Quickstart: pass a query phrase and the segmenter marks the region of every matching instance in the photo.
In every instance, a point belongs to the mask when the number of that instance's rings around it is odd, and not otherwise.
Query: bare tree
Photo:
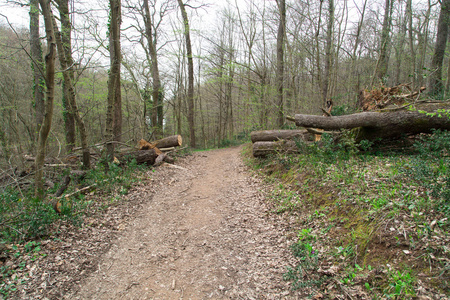
[[[45,29],[47,38],[47,42],[48,52],[45,57],[46,69],[45,81],[46,83],[46,98],[44,119],[41,127],[39,133],[35,163],[36,172],[35,175],[35,197],[42,200],[44,198],[43,179],[43,167],[45,156],[45,151],[47,139],[51,128],[53,115],[54,91],[55,68],[56,50],[55,34],[53,28],[53,18],[50,6],[50,0],[39,0],[44,18]]]
[[[188,93],[187,97],[188,105],[188,120],[190,136],[190,146],[194,148],[196,147],[195,133],[194,114],[194,71],[192,51],[191,41],[190,34],[190,30],[188,18],[184,3],[180,0],[177,0],[179,5],[183,20],[184,26],[184,31],[186,48],[186,52],[188,63]]]

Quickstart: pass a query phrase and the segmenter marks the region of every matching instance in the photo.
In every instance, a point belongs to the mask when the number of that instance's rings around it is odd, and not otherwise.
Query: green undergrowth
[[[143,179],[148,167],[137,165],[134,161],[123,167],[111,163],[107,173],[102,163],[87,172],[83,178],[72,175],[72,181],[68,188],[60,199],[61,207],[61,213],[56,213],[53,204],[56,199],[52,196],[59,187],[70,170],[63,171],[60,176],[52,179],[61,183],[57,184],[52,188],[47,190],[47,196],[45,201],[39,201],[33,197],[31,186],[27,189],[8,186],[3,188],[0,193],[0,295],[7,298],[10,294],[14,292],[21,283],[15,273],[22,272],[27,262],[39,259],[44,255],[40,247],[42,240],[57,238],[62,224],[73,226],[82,226],[84,217],[95,216],[110,207],[119,204],[124,201],[126,195],[134,185]],[[67,198],[64,196],[84,187],[93,187],[87,195],[77,194]],[[14,264],[7,264],[13,260]]]
[[[411,147],[404,147],[405,141],[401,142],[402,147],[393,147],[365,141],[357,142],[346,132],[338,143],[325,133],[319,143],[308,144],[301,141],[296,142],[301,154],[291,155],[280,153],[264,159],[255,159],[246,154],[247,163],[259,173],[264,173],[266,182],[273,187],[267,194],[274,213],[296,217],[295,231],[297,235],[293,248],[293,255],[298,258],[298,265],[290,268],[284,278],[291,281],[293,289],[301,289],[307,297],[323,292],[323,287],[332,283],[340,292],[357,290],[357,286],[372,298],[408,299],[417,296],[418,291],[426,290],[431,293],[449,295],[450,258],[449,237],[450,215],[450,133],[437,131],[430,135],[424,135],[409,143]],[[333,272],[313,272],[318,269],[333,269]]]
[[[111,163],[107,172],[102,164],[86,172],[82,179],[73,174],[71,183],[60,199],[62,205],[60,213],[56,213],[53,206],[55,199],[53,195],[61,185],[64,177],[68,174],[70,170],[63,171],[60,177],[56,179],[59,183],[47,190],[46,200],[40,201],[33,197],[33,189],[20,189],[11,186],[3,188],[0,192],[0,243],[27,241],[40,238],[51,234],[52,224],[58,220],[67,220],[75,224],[81,222],[83,216],[89,213],[93,200],[82,194],[77,194],[66,199],[64,196],[84,187],[92,187],[91,195],[95,194],[108,199],[105,207],[127,194],[133,185],[141,180],[143,172],[149,168],[138,165],[134,161],[123,167]]]

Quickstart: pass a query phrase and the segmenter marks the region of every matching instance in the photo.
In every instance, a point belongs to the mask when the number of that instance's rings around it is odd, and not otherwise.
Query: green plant
[[[283,275],[283,279],[287,281],[292,281],[292,289],[297,289],[315,285],[318,286],[326,279],[322,276],[318,279],[308,280],[304,278],[307,276],[308,271],[315,269],[318,265],[318,254],[311,244],[303,241],[299,241],[291,245],[292,254],[297,258],[299,258],[299,262],[294,268],[290,267],[287,268],[287,272]]]
[[[403,272],[397,271],[397,272],[393,271],[389,273],[389,283],[388,287],[384,289],[383,293],[387,298],[410,297],[416,297],[415,290],[415,279],[411,276],[410,272],[405,271]]]
[[[316,236],[316,235],[311,234],[312,228],[308,228],[310,229],[302,229],[302,230],[298,232],[297,236],[300,242],[301,241],[315,241],[317,237]]]

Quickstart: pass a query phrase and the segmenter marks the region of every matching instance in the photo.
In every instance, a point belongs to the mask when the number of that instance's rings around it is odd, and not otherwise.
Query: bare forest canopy
[[[447,99],[450,85],[450,73],[446,34],[448,22],[442,22],[449,10],[448,0],[438,1],[387,0],[367,1],[276,1],[254,0],[224,2],[157,0],[112,0],[108,2],[81,4],[77,1],[55,0],[49,6],[49,24],[44,17],[46,0],[3,2],[4,11],[13,13],[0,15],[0,136],[1,166],[21,165],[22,154],[36,155],[40,126],[44,119],[50,84],[47,79],[49,48],[48,36],[52,17],[57,54],[55,60],[53,117],[45,146],[45,155],[57,157],[81,147],[88,156],[93,144],[115,142],[134,147],[140,139],[153,140],[174,135],[182,135],[188,145],[199,147],[217,147],[248,135],[252,130],[295,128],[284,117],[297,114],[321,114],[326,99],[333,99],[333,115],[355,113],[361,91],[406,84],[414,92],[426,87],[421,98]],[[25,26],[13,23],[19,16],[30,21]]]

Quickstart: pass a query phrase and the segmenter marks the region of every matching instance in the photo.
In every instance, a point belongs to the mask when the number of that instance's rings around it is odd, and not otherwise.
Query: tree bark
[[[282,140],[277,142],[265,141],[255,142],[253,145],[253,156],[256,157],[264,157],[268,155],[282,152],[283,153],[295,153],[299,152],[299,149],[294,141],[286,141]]]
[[[419,106],[416,109],[411,106],[407,109],[396,110],[381,112],[365,112],[341,116],[320,116],[299,114],[295,115],[295,122],[297,126],[319,128],[327,130],[337,130],[342,129],[361,128],[356,136],[357,140],[365,139],[372,140],[379,138],[394,138],[408,134],[429,133],[433,129],[441,129],[450,130],[450,121],[449,112],[450,106],[448,102],[441,102],[439,103],[431,103]]]
[[[186,47],[188,63],[188,98],[188,120],[190,136],[190,146],[195,149],[196,145],[195,132],[194,113],[194,76],[193,69],[194,71],[193,62],[192,49],[190,35],[190,30],[188,18],[186,11],[185,6],[182,0],[177,0],[180,8],[184,24],[184,31]]]
[[[286,140],[290,140],[298,138],[303,139],[305,135],[309,134],[308,133],[307,130],[265,130],[263,131],[255,131],[251,132],[251,139],[252,143],[263,141],[271,141]]]
[[[43,181],[43,166],[45,158],[45,151],[47,139],[51,128],[53,114],[54,92],[55,67],[56,51],[55,35],[54,35],[52,19],[52,14],[49,0],[39,0],[42,11],[44,17],[45,29],[47,37],[47,42],[48,52],[45,57],[46,69],[45,77],[46,87],[46,94],[45,113],[43,122],[39,132],[35,165],[36,170],[35,177],[35,197],[41,200],[44,198]]]
[[[444,86],[442,80],[442,68],[445,51],[447,43],[448,28],[450,21],[450,0],[443,0],[441,6],[441,11],[439,16],[438,25],[437,37],[435,47],[435,51],[432,60],[431,64],[431,68],[433,73],[430,75],[429,86],[429,94],[434,96],[438,95],[443,92]]]

